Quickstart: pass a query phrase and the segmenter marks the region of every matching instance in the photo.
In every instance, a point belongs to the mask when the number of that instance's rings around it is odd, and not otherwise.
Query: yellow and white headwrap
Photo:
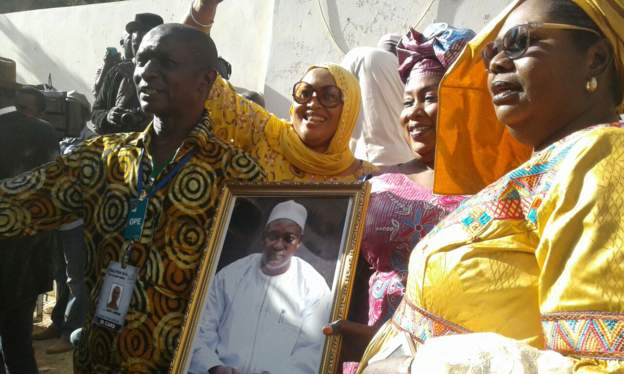
[[[480,56],[482,50],[487,43],[495,39],[509,14],[525,0],[516,0],[509,5],[470,41],[457,60],[442,79],[439,91],[439,103],[436,146],[434,192],[442,194],[473,194],[479,191],[528,159],[532,152],[531,148],[516,141],[501,122],[496,117],[487,86],[487,73]],[[614,59],[620,82],[620,87],[624,90],[624,0],[571,0],[587,13],[598,26],[613,47]],[[624,114],[624,106],[620,105],[619,112]]]
[[[343,92],[343,108],[337,129],[326,152],[322,153],[315,152],[306,146],[290,124],[279,121],[274,121],[268,124],[267,131],[270,137],[278,137],[280,149],[289,162],[298,168],[308,173],[320,175],[337,175],[349,168],[356,159],[349,148],[349,141],[357,121],[360,109],[360,88],[356,77],[347,70],[336,64],[324,64],[309,67],[306,72],[316,68],[324,68],[328,70],[336,82],[337,87]]]

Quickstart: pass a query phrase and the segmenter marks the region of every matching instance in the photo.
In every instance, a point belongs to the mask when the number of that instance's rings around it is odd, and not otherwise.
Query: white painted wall
[[[511,0],[275,0],[275,8],[273,22],[273,37],[266,80],[265,95],[272,111],[281,116],[287,116],[290,103],[290,91],[295,81],[299,80],[309,65],[324,62],[339,62],[348,49],[359,46],[375,46],[382,35],[392,32],[405,33],[411,25],[422,26],[434,22],[446,22],[457,26],[468,27],[477,30],[487,23],[490,17],[498,13]],[[325,15],[326,25],[321,14]]]
[[[420,27],[436,20],[477,30],[512,0],[225,0],[220,4],[216,22],[212,34],[221,55],[233,64],[232,83],[265,93],[269,109],[279,115],[286,116],[288,112],[290,91],[293,83],[300,78],[308,65],[323,62],[338,62],[349,48],[366,45],[373,46],[381,35],[390,32],[403,32],[420,20]],[[20,82],[32,84],[46,82],[49,72],[57,89],[67,90],[74,89],[90,95],[93,79],[107,46],[117,46],[125,24],[140,12],[158,13],[168,22],[180,21],[186,13],[190,0],[132,0],[111,3],[41,10],[0,15],[0,56],[15,59],[18,65],[18,78]]]
[[[0,15],[0,56],[11,58],[17,61],[18,80],[23,83],[35,83],[46,82],[49,72],[56,88],[63,90],[75,89],[83,93],[90,93],[96,70],[100,65],[107,46],[117,47],[126,23],[134,18],[134,13],[149,12],[160,14],[166,22],[174,22],[182,20],[188,9],[186,1],[156,0],[136,0],[93,5],[49,9]],[[236,0],[226,3],[220,10],[223,21],[215,25],[213,32],[214,40],[225,40],[232,39],[232,43],[219,43],[220,53],[233,61],[246,61],[247,69],[237,69],[242,64],[238,63],[234,83],[262,91],[270,42],[270,28],[273,6],[273,0]],[[245,28],[233,35],[233,28],[256,23],[255,29]]]

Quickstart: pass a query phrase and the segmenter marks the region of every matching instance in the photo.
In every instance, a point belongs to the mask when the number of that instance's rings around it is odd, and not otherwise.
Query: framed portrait
[[[338,371],[341,347],[341,336],[324,336],[322,327],[335,320],[347,318],[369,194],[369,183],[345,184],[300,184],[276,183],[259,185],[231,184],[225,188],[214,225],[209,246],[195,282],[195,287],[171,369],[173,373],[206,373],[213,367],[235,368],[240,374],[333,373]]]

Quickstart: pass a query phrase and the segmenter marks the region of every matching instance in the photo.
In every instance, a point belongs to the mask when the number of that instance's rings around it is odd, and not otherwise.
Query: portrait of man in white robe
[[[260,374],[317,373],[321,361],[324,339],[321,328],[328,322],[332,299],[331,293],[326,281],[310,264],[295,255],[301,245],[307,217],[306,208],[292,199],[278,204],[273,207],[262,233],[262,251],[239,259],[221,269],[211,283],[192,350],[189,374],[219,374],[223,373]]]

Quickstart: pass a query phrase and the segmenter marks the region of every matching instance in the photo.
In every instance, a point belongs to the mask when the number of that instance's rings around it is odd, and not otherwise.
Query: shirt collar
[[[196,146],[201,148],[207,144],[213,138],[212,127],[212,122],[207,111],[204,111],[200,120],[191,131],[180,147],[181,149],[190,146]],[[153,132],[153,122],[150,123],[143,132],[141,132],[139,136],[130,143],[138,147],[148,147],[150,143]]]

